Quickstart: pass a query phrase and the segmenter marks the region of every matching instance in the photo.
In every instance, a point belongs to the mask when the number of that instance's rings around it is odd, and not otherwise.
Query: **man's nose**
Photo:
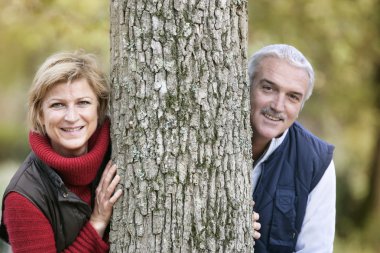
[[[285,109],[285,95],[281,94],[277,94],[279,95],[275,96],[273,100],[271,105],[272,109],[273,109],[278,112],[283,112]]]

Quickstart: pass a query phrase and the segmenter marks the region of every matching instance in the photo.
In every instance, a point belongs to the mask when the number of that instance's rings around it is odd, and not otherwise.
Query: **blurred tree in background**
[[[335,252],[366,252],[371,253],[380,252],[380,178],[380,0],[286,0],[249,0],[249,55],[266,44],[279,43],[292,44],[301,50],[311,61],[316,71],[316,84],[313,96],[306,104],[299,120],[315,133],[335,145],[336,149],[334,160],[336,165],[338,194],[337,211],[337,231]],[[109,1],[71,0],[0,0],[0,177],[0,184],[4,183],[1,176],[5,160],[22,161],[28,152],[27,131],[25,124],[26,98],[30,83],[37,68],[47,56],[56,51],[82,49],[97,54],[107,72],[109,64]]]

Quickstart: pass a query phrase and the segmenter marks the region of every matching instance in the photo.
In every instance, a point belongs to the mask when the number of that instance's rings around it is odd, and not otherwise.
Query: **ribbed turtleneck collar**
[[[109,145],[110,139],[110,122],[107,118],[102,126],[96,130],[96,131],[90,139],[88,144],[89,148],[88,153],[78,157],[63,157],[54,151],[47,136],[43,136],[35,132],[29,132],[29,142],[32,150],[39,158],[60,175],[65,183],[75,186],[84,186],[90,184],[95,179],[98,170],[101,165]]]

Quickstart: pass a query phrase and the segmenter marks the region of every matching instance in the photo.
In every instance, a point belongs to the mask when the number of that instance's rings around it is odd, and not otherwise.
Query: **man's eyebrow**
[[[272,81],[269,80],[265,78],[263,79],[262,80],[261,78],[260,83],[267,83],[271,85],[277,86],[277,84]]]
[[[289,92],[295,95],[299,95],[299,96],[303,97],[303,93],[295,91],[291,92]]]

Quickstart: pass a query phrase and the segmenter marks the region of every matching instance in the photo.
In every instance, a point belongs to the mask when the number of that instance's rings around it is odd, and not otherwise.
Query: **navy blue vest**
[[[253,195],[253,199],[255,202],[255,211],[260,214],[260,222],[262,226],[260,230],[261,238],[255,242],[255,253],[275,252],[281,253],[294,252],[298,236],[301,229],[307,205],[308,195],[318,183],[329,165],[332,159],[334,147],[318,138],[302,127],[299,123],[295,122],[289,129],[288,133],[283,142],[269,157],[262,165],[262,170],[261,175]]]

